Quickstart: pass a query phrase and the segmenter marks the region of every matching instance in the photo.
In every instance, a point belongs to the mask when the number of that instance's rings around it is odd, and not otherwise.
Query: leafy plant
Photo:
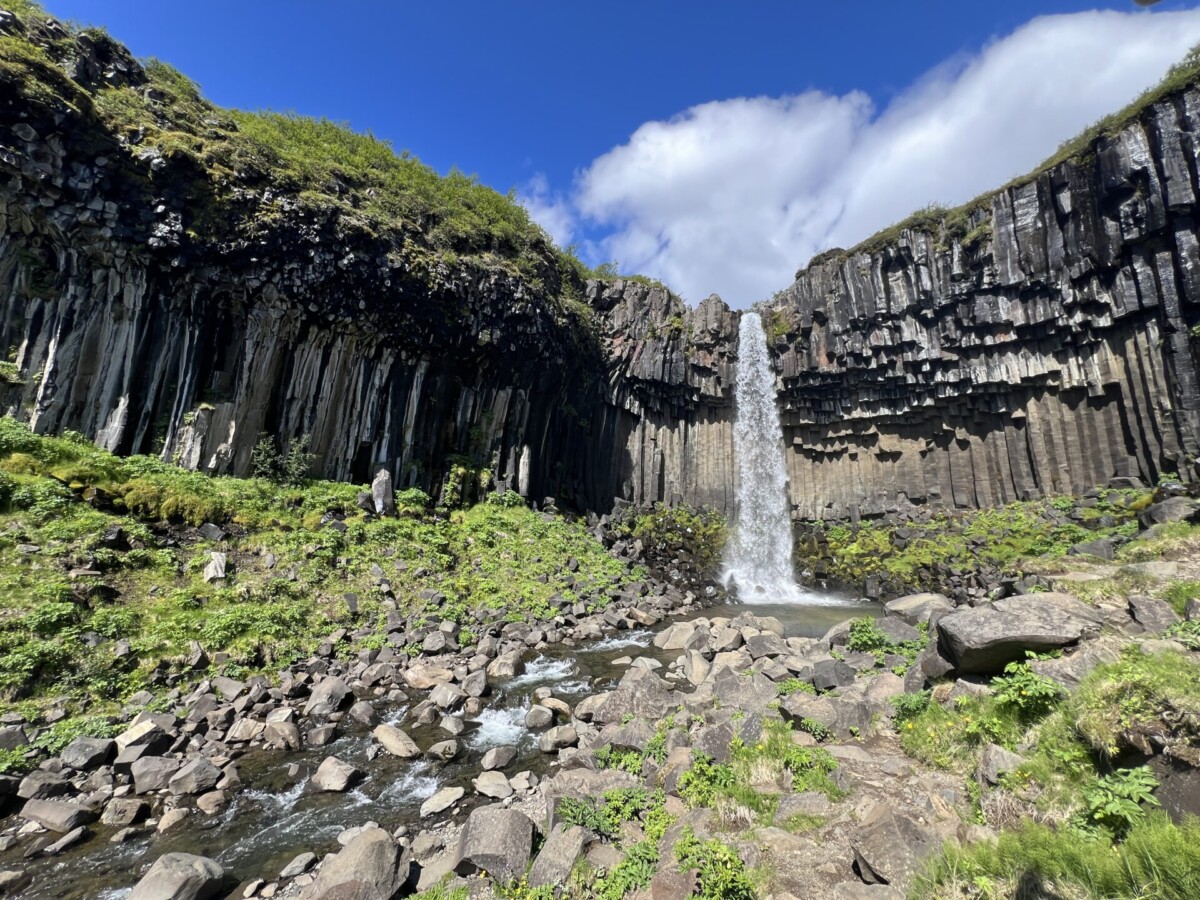
[[[894,712],[894,722],[899,725],[917,717],[927,709],[931,701],[932,691],[926,690],[917,692],[901,694],[890,699]]]
[[[1055,681],[1033,673],[1028,663],[1012,662],[1005,667],[1004,674],[991,680],[995,700],[998,705],[1014,708],[1021,719],[1031,721],[1048,713],[1064,694],[1061,688]]]
[[[731,847],[715,839],[700,841],[689,826],[683,832],[675,848],[676,859],[682,869],[697,869],[699,888],[698,896],[707,900],[755,900],[756,891],[743,862]]]
[[[1086,789],[1083,794],[1084,810],[1080,824],[1085,827],[1098,827],[1106,829],[1118,839],[1124,838],[1132,827],[1142,821],[1146,815],[1145,807],[1160,805],[1152,793],[1158,786],[1158,780],[1147,766],[1130,769],[1119,769],[1100,778]]]

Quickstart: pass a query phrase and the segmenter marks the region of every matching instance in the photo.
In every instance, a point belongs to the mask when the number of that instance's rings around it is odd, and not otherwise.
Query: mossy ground
[[[1150,490],[1102,490],[1084,504],[1075,498],[1060,496],[1043,500],[1018,502],[994,509],[941,513],[924,522],[905,523],[863,522],[857,526],[838,524],[821,528],[810,538],[801,540],[797,549],[798,562],[809,569],[823,566],[831,580],[860,589],[867,577],[878,578],[886,594],[939,588],[947,573],[956,572],[968,574],[986,569],[1014,575],[1022,574],[1034,564],[1043,567],[1061,559],[1073,545],[1103,537],[1130,537],[1138,532],[1137,514],[1154,500]]]
[[[354,503],[363,486],[314,481],[294,488],[259,479],[212,478],[144,457],[116,458],[76,436],[41,438],[11,419],[0,419],[0,682],[5,701],[36,721],[53,706],[70,714],[60,731],[81,717],[107,714],[129,695],[175,672],[193,640],[210,654],[229,654],[219,667],[231,676],[273,671],[309,653],[335,629],[369,630],[357,645],[343,644],[343,653],[384,643],[383,619],[393,604],[406,613],[460,624],[459,639],[471,643],[480,619],[546,619],[558,611],[558,598],[601,606],[610,591],[641,575],[610,556],[580,523],[539,513],[507,500],[460,510],[428,510],[419,491],[400,494],[401,516],[383,519],[365,515]],[[230,563],[227,578],[209,584],[202,575],[214,549],[227,553]],[[195,527],[205,522],[221,524],[231,534],[226,540],[206,540]],[[129,663],[113,662],[117,640],[129,641],[133,653]],[[129,549],[110,547],[105,534],[120,527]],[[382,593],[380,581],[389,582],[394,600]],[[573,557],[579,566],[572,574],[565,563]]]

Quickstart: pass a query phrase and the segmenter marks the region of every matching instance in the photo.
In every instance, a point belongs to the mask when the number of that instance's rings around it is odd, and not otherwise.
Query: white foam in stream
[[[580,652],[604,652],[632,647],[645,647],[650,645],[653,636],[652,632],[640,630],[611,635],[587,646],[580,648]]]
[[[543,656],[527,664],[524,673],[508,682],[505,689],[510,691],[547,682],[558,682],[575,673],[575,662],[569,658],[552,658]]]
[[[500,745],[517,745],[527,733],[524,722],[530,703],[526,700],[522,705],[505,708],[489,707],[481,712],[477,720],[480,726],[468,739],[468,745],[474,749],[481,750]]]

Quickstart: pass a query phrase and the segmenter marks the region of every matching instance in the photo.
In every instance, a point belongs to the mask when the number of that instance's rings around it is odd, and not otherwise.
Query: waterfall
[[[760,315],[749,311],[741,317],[735,392],[736,414],[733,433],[734,455],[737,467],[735,524],[727,552],[723,583],[744,602],[798,602],[817,599],[801,589],[795,582],[793,562],[793,539],[787,491],[787,478],[782,431],[776,403],[775,379]]]

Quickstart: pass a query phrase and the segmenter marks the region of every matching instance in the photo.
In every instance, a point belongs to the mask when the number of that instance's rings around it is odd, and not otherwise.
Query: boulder
[[[70,781],[62,774],[39,769],[29,773],[20,782],[17,792],[17,796],[22,799],[50,799],[67,793],[71,787]]]
[[[1145,529],[1157,525],[1180,521],[1194,522],[1200,519],[1200,502],[1186,497],[1172,497],[1153,504],[1141,512],[1138,520]]]
[[[97,814],[87,807],[71,802],[56,800],[33,799],[26,802],[19,815],[28,821],[34,822],[51,831],[64,834],[72,831],[95,820]]]
[[[373,737],[378,741],[389,754],[404,759],[414,758],[420,755],[421,751],[416,743],[403,731],[397,727],[387,724],[379,724],[372,733]]]
[[[925,592],[904,596],[887,602],[884,608],[887,616],[896,616],[909,625],[915,626],[923,622],[928,622],[935,614],[952,612],[955,607],[953,602],[943,594]]]
[[[318,768],[310,777],[310,783],[315,790],[323,792],[343,792],[363,777],[364,773],[353,766],[335,757],[331,756],[324,759]]]
[[[523,673],[525,669],[522,650],[518,649],[499,656],[486,666],[486,673],[489,678],[496,679],[507,679],[515,677]]]
[[[496,771],[484,771],[473,782],[476,792],[495,799],[504,799],[515,793],[506,776]]]
[[[301,900],[389,900],[402,895],[411,873],[411,861],[386,831],[376,826],[367,826],[351,839],[339,853],[325,857],[316,879],[299,895]]]
[[[500,882],[510,880],[524,873],[531,855],[534,829],[533,822],[521,812],[496,806],[484,806],[472,811],[460,835],[453,868],[457,874],[467,876],[484,870]]]
[[[325,677],[313,690],[304,708],[304,716],[327,716],[339,710],[350,694],[350,689],[341,679],[333,677]]]
[[[578,735],[576,729],[569,724],[552,728],[541,735],[538,741],[540,750],[545,753],[556,752],[565,748],[574,746],[578,741]]]
[[[221,890],[225,876],[223,868],[212,859],[185,853],[168,853],[158,858],[128,896],[127,900],[203,900],[217,895]]]
[[[116,742],[109,739],[82,736],[75,739],[63,750],[60,756],[64,764],[74,769],[84,771],[92,769],[110,762],[116,753]]]
[[[451,807],[465,796],[465,789],[461,787],[447,787],[441,789],[424,801],[420,809],[420,814],[422,818],[442,812]]]
[[[486,771],[503,769],[512,763],[518,752],[516,747],[508,745],[501,745],[490,749],[484,753],[481,762],[481,770]]]
[[[406,684],[416,690],[429,690],[440,684],[446,683],[453,680],[454,674],[452,670],[430,664],[417,664],[404,670],[402,677]]]
[[[152,791],[165,789],[182,764],[180,760],[163,757],[155,757],[151,756],[138,759],[133,763],[130,769],[134,784],[135,793],[140,794]]]
[[[178,770],[169,780],[168,787],[172,794],[200,794],[214,789],[224,774],[206,758],[200,757],[188,763]]]
[[[1147,632],[1156,633],[1161,633],[1180,621],[1179,617],[1174,611],[1169,604],[1162,600],[1142,595],[1133,595],[1128,598],[1129,611],[1134,620],[1140,624]]]
[[[940,647],[946,651],[960,673],[991,674],[1001,672],[1007,663],[1025,659],[1026,651],[1044,651],[1061,648],[1076,643],[1084,636],[1099,633],[1100,614],[1069,595],[1045,593],[1006,598],[990,605],[961,609],[941,617],[937,624]]]
[[[813,667],[812,682],[815,688],[821,692],[830,691],[837,687],[847,686],[854,683],[856,676],[856,671],[846,661],[834,659],[819,660]]]
[[[104,809],[101,819],[101,824],[109,827],[122,828],[135,824],[149,815],[150,807],[146,801],[134,798],[125,797],[112,799]]]
[[[584,839],[584,831],[581,826],[558,823],[551,831],[538,854],[528,874],[528,884],[530,888],[535,888],[552,885],[566,884],[576,862],[583,851]]]
[[[217,551],[213,551],[210,555],[210,559],[203,571],[203,578],[205,582],[212,582],[224,579],[226,575],[227,558],[225,553]]]
[[[387,516],[394,515],[396,511],[393,486],[391,475],[387,468],[380,467],[377,472],[372,482],[371,489],[371,495],[375,513],[380,516]]]
[[[892,805],[878,803],[868,811],[861,826],[851,837],[851,846],[859,876],[869,884],[885,884],[903,889],[924,860],[941,845],[935,834],[922,827],[914,820],[896,811]]]
[[[696,635],[698,625],[694,622],[675,622],[655,636],[653,643],[655,647],[669,651],[686,649],[692,642]]]

